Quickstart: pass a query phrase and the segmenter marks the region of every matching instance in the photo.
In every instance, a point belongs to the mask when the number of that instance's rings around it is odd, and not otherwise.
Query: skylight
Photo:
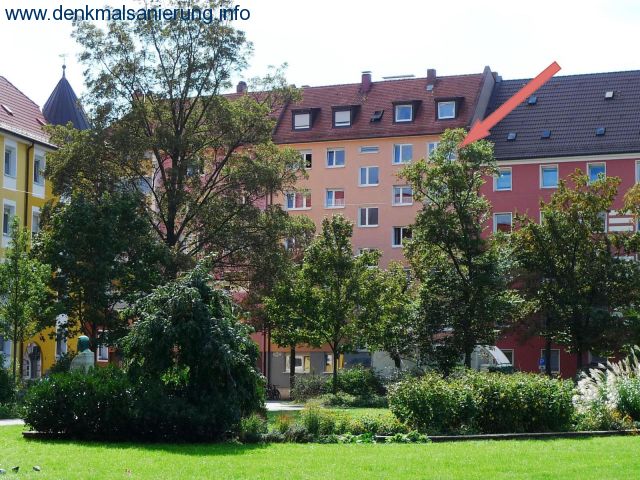
[[[374,112],[370,120],[370,122],[377,122],[381,121],[383,114],[384,114],[384,110],[380,110]]]
[[[14,115],[12,110],[8,106],[4,104],[0,104],[3,109],[10,115],[12,116]]]
[[[515,140],[517,136],[517,132],[509,132],[507,136],[507,141],[513,141]]]
[[[546,139],[550,138],[551,134],[551,131],[549,130],[543,130],[541,137],[542,139]]]
[[[612,99],[614,96],[614,91],[606,91],[605,94],[605,99]]]
[[[537,96],[533,95],[529,97],[527,102],[529,106],[530,105],[534,105],[537,104]]]
[[[599,127],[597,128],[596,129],[596,136],[604,136],[606,131],[606,128],[604,127]]]

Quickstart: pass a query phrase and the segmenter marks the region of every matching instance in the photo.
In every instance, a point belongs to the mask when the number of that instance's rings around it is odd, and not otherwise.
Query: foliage
[[[137,195],[126,192],[105,193],[96,198],[76,191],[68,201],[51,205],[44,211],[42,228],[34,244],[34,254],[42,261],[48,263],[55,272],[50,282],[57,295],[58,310],[69,316],[63,331],[58,333],[69,337],[81,333],[90,337],[93,349],[100,343],[113,343],[123,332],[126,326],[118,313],[123,304],[128,304],[162,281],[162,268],[165,258],[162,247],[156,242],[147,224],[141,216]],[[111,338],[99,334],[98,327]]]
[[[270,141],[277,113],[285,103],[298,97],[297,91],[289,87],[279,69],[251,82],[248,93],[231,97],[221,94],[231,86],[230,80],[245,68],[251,46],[243,33],[214,15],[211,22],[158,22],[151,19],[137,22],[108,21],[101,25],[88,21],[75,22],[73,36],[80,46],[87,90],[85,101],[91,118],[92,131],[69,135],[68,127],[54,127],[52,139],[61,148],[48,157],[47,176],[52,182],[55,194],[69,194],[75,186],[100,194],[104,191],[112,192],[124,185],[143,194],[149,200],[140,203],[146,221],[172,254],[173,261],[167,272],[172,277],[192,267],[199,256],[208,255],[214,267],[230,272],[237,281],[245,280],[252,275],[255,265],[276,246],[283,213],[279,207],[261,208],[274,194],[292,186],[301,171],[298,153],[290,149],[280,149]],[[231,4],[225,0],[196,0],[189,4],[189,9],[217,11]],[[165,6],[169,8],[185,7],[181,0],[170,0]]]
[[[329,395],[332,390],[332,379],[322,375],[306,375],[298,376],[295,387],[291,391],[291,398],[297,402],[304,402],[313,398],[323,397],[323,401],[330,405],[339,405],[355,407],[380,406],[385,403],[383,396],[386,390],[381,378],[371,369],[357,365],[349,368],[340,369],[337,374],[338,382],[338,391],[334,394]]]
[[[48,323],[53,317],[51,306],[52,294],[47,285],[51,276],[51,266],[42,263],[29,254],[30,232],[20,225],[19,217],[14,216],[10,227],[11,241],[11,246],[5,251],[4,262],[0,263],[0,318],[0,334],[12,340],[13,345],[19,345],[40,330],[41,326]],[[16,348],[13,348],[12,369],[14,381],[17,377],[17,365],[19,361]]]
[[[316,398],[325,406],[330,407],[343,407],[366,408],[385,408],[388,406],[387,397],[379,395],[361,396],[355,396],[340,391],[335,394],[325,394]]]
[[[285,434],[294,423],[294,420],[292,416],[287,414],[279,414],[276,418],[273,425],[274,430],[281,434]]]
[[[72,360],[77,354],[77,352],[67,352],[59,357],[49,370],[48,373],[50,375],[58,373],[62,373],[69,372]]]
[[[358,397],[366,397],[385,394],[386,390],[380,378],[373,369],[358,365],[351,366],[353,367],[343,369],[338,372],[338,389],[342,392]]]
[[[291,390],[290,395],[293,400],[297,402],[304,402],[312,398],[318,397],[330,391],[326,377],[322,375],[317,375],[312,374],[300,376],[296,379],[295,387]]]
[[[421,355],[435,357],[446,372],[458,357],[464,356],[465,365],[470,366],[472,352],[477,344],[494,344],[497,326],[522,315],[522,300],[515,291],[509,289],[509,257],[501,254],[500,243],[487,238],[484,231],[491,212],[491,204],[480,192],[487,176],[492,177],[497,171],[491,144],[483,140],[458,148],[465,135],[464,129],[445,131],[438,148],[425,160],[414,162],[403,168],[400,174],[412,187],[415,200],[423,203],[412,229],[412,239],[404,249],[420,282],[418,311],[414,335]]]
[[[241,419],[263,408],[264,396],[264,380],[256,368],[258,357],[257,346],[249,338],[250,328],[238,321],[228,294],[224,291],[210,286],[212,280],[202,267],[179,279],[157,288],[150,294],[138,301],[128,314],[133,323],[129,333],[122,341],[126,368],[130,377],[137,386],[149,392],[139,413],[145,416],[145,432],[151,435],[173,412],[184,427],[184,435],[199,438],[219,438],[227,432],[237,429]],[[191,413],[182,419],[182,412]],[[172,428],[169,422],[165,428]]]
[[[430,441],[427,436],[416,431],[411,431],[410,433],[404,434],[399,433],[389,437],[386,440],[387,443],[429,443]]]
[[[519,373],[508,375],[496,373],[466,373],[445,379],[435,374],[427,374],[421,379],[401,382],[392,388],[389,397],[389,404],[392,411],[400,420],[422,432],[433,434],[498,433],[565,431],[570,429],[574,411],[572,401],[573,388],[570,382],[529,374]]]
[[[267,424],[264,418],[256,414],[251,414],[251,415],[242,419],[240,423],[240,441],[244,443],[257,443],[263,440],[263,435],[267,433]]]
[[[10,402],[14,398],[15,390],[15,381],[11,376],[8,371],[1,367],[1,362],[0,364],[0,404]],[[0,362],[3,360],[0,356]]]
[[[582,374],[578,382],[576,392],[573,401],[576,407],[578,427],[582,429],[613,429],[628,428],[631,420],[640,421],[640,362],[638,358],[640,348],[635,346],[628,357],[619,361],[608,362],[599,368],[593,368]]]
[[[10,402],[5,403],[0,403],[0,420],[7,419],[13,419],[20,418],[20,409],[16,403]]]

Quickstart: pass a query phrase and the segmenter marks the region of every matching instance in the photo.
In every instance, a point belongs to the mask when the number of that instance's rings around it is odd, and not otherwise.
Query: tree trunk
[[[333,394],[336,394],[338,390],[338,374],[337,370],[338,364],[338,354],[334,349],[333,351],[333,362],[332,383],[332,390]]]
[[[22,379],[24,375],[24,360],[23,362],[24,354],[24,343],[21,339],[20,343],[19,341],[20,349],[19,357],[20,361],[20,366],[19,370],[20,374],[20,378]]]
[[[15,384],[17,380],[16,376],[17,370],[17,352],[18,346],[17,333],[15,329],[14,332],[12,339],[12,358],[13,356],[12,362],[12,366],[13,380]]]
[[[290,372],[289,371],[290,392],[295,386],[295,365],[296,347],[295,345],[291,345],[290,352],[290,359],[289,366]]]
[[[394,362],[394,365],[397,370],[401,370],[401,356],[396,353],[392,353],[394,354],[390,354],[391,357]]]
[[[471,360],[473,351],[475,347],[474,345],[467,345],[465,346],[464,359],[464,363],[465,367],[470,369],[471,367]]]
[[[551,355],[551,340],[547,339],[545,347],[545,371],[546,375],[550,377],[552,376]]]

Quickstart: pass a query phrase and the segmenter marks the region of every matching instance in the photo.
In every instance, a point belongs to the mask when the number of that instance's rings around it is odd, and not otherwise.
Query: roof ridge
[[[358,82],[353,82],[349,83],[342,83],[322,85],[303,85],[297,88],[311,89],[320,88],[335,87],[354,86],[358,86],[362,83]],[[374,81],[372,81],[372,84],[381,83],[387,83],[408,81],[412,81],[425,80],[429,77],[424,76],[422,77],[418,77],[398,78],[385,80],[385,79]],[[461,78],[466,77],[479,76],[483,75],[483,72],[476,73],[472,73],[452,75],[445,75],[437,76],[436,79],[451,78]]]
[[[41,115],[43,115],[40,106],[21,90],[17,87],[9,80],[5,77],[1,75],[0,74],[0,78],[1,78],[5,81],[18,92],[30,102],[37,108]]]
[[[640,74],[640,69],[635,69],[633,70],[623,70],[600,72],[593,72],[572,74],[562,75],[554,75],[551,80],[553,79],[562,78],[580,77],[584,77],[604,75],[626,74],[631,73]],[[533,78],[515,78],[513,79],[503,79],[501,83],[508,82],[529,81]]]

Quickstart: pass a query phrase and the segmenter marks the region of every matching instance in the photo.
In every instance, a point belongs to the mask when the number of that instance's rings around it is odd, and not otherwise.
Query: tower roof
[[[76,129],[84,130],[89,128],[89,123],[86,115],[79,102],[75,92],[66,78],[65,73],[66,66],[63,66],[63,73],[61,78],[43,107],[43,113],[46,119],[50,124],[57,125],[64,125],[71,121]]]

